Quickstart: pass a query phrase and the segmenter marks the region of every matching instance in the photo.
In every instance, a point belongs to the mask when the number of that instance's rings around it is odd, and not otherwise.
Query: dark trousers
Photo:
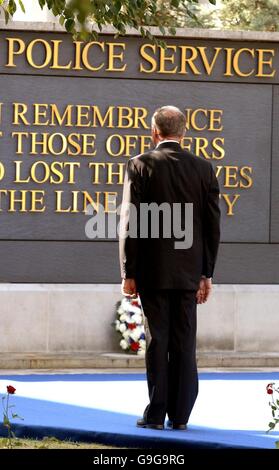
[[[146,360],[147,378],[150,402],[144,413],[144,417],[149,424],[162,424],[167,413],[170,420],[177,424],[183,424],[187,423],[198,393],[198,381],[196,361],[196,292],[184,290],[161,290],[141,289],[140,296],[147,326],[147,343]]]

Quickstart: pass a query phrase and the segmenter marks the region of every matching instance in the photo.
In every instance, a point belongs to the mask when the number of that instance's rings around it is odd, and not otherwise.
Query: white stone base
[[[120,285],[107,285],[19,284],[0,284],[0,352],[21,354],[30,353],[47,354],[120,352],[118,344],[119,338],[112,325],[115,315],[115,303],[121,299]],[[202,353],[215,353],[252,354],[279,353],[278,333],[279,317],[279,285],[215,285],[212,297],[208,303],[198,307],[198,351]]]

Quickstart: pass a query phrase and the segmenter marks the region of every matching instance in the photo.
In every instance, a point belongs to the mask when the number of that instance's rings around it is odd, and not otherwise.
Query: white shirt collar
[[[159,142],[156,146],[157,149],[158,147],[159,146],[164,143],[173,142],[178,144],[180,143],[176,140],[168,139],[164,140],[163,140]]]

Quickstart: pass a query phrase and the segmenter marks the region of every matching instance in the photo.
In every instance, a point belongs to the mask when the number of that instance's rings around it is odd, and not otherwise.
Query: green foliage
[[[220,19],[225,29],[233,29],[252,30],[279,31],[279,4],[278,0],[235,0],[232,2],[229,0],[223,0],[224,6],[220,13]]]
[[[131,27],[139,31],[142,36],[149,39],[153,39],[149,29],[150,26],[157,26],[163,35],[168,34],[174,35],[177,23],[177,19],[182,15],[194,22],[198,23],[196,13],[199,0],[85,0],[37,0],[41,8],[48,7],[55,16],[59,17],[60,24],[65,26],[65,29],[76,38],[87,39],[96,38],[99,32],[101,32],[104,26],[110,25],[115,28],[117,35],[125,35],[128,27]],[[17,8],[17,3],[13,0],[0,0],[0,7],[4,10],[6,22],[13,16]],[[24,11],[24,4],[28,0],[18,0],[21,9]],[[208,2],[215,6],[216,0],[208,0]]]
[[[175,27],[193,27],[227,29],[238,30],[279,31],[279,0],[223,0],[216,6],[216,0],[208,0],[206,4],[201,5],[198,0],[69,0],[37,0],[41,8],[47,7],[58,18],[61,25],[76,38],[85,40],[90,39],[96,39],[104,27],[109,25],[114,27],[117,35],[126,35],[127,28],[131,27],[140,32],[142,36],[151,40],[155,39],[150,32],[150,26],[157,26],[163,35],[175,35]],[[24,11],[27,0],[0,0],[0,7],[4,11],[6,22],[13,16],[16,10],[20,8]]]
[[[195,13],[199,21],[200,27],[207,28],[234,30],[241,30],[272,31],[279,31],[279,0],[223,0],[214,8],[208,8],[208,6],[201,5],[197,5]],[[182,15],[178,20],[179,25],[184,26],[196,27],[196,23],[192,22],[186,17]]]

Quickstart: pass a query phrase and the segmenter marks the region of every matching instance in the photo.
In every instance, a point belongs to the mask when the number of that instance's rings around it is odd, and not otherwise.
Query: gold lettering
[[[7,192],[9,191],[0,189],[0,212],[1,212],[3,211],[2,206],[2,195],[6,195],[5,196],[9,193]]]
[[[42,161],[38,161],[34,163],[31,168],[30,174],[33,181],[39,184],[45,183],[49,178],[50,174],[50,170],[48,165],[46,162]],[[42,171],[43,175],[39,178],[36,173],[37,168],[38,168]]]
[[[72,191],[72,204],[71,213],[77,213],[79,212],[78,207],[78,197],[79,191],[74,191],[76,190]]]
[[[10,190],[9,193],[10,199],[10,203],[8,212],[16,212],[15,205],[19,203],[20,207],[19,212],[27,212],[26,203],[26,198],[27,190],[19,190],[21,191],[14,190]],[[19,196],[17,197],[16,198],[16,193],[19,193]]]
[[[104,205],[105,213],[114,213],[116,212],[116,208],[117,192],[104,192]],[[111,206],[112,204],[112,208]]]
[[[254,49],[242,48],[237,50],[233,58],[233,66],[235,71],[238,76],[245,77],[251,76],[255,71],[255,69],[253,69],[249,72],[245,73],[240,70],[239,63],[239,59],[242,53],[245,52],[249,54],[254,58],[255,57],[255,53]]]
[[[240,194],[231,195],[222,193],[224,194],[221,195],[225,201],[227,205],[228,210],[227,211],[227,215],[229,216],[233,216],[234,214],[233,209],[236,202],[239,199],[240,195]],[[233,198],[231,201],[231,196],[233,196]]]
[[[113,121],[113,112],[114,108],[113,106],[109,106],[104,117],[102,115],[100,111],[98,106],[93,106],[93,122],[92,127],[98,127],[97,120],[98,120],[100,126],[103,127],[106,125],[107,128],[114,128]],[[108,120],[108,124],[105,124],[107,120]]]
[[[73,68],[73,70],[82,70],[81,63],[81,45],[84,43],[81,41],[73,41],[73,43],[75,47],[75,65]]]
[[[118,117],[118,127],[121,128],[129,128],[133,126],[133,116],[132,109],[128,107],[119,106],[118,109],[119,110]]]
[[[233,76],[232,69],[232,54],[235,49],[233,48],[226,48],[223,50],[225,50],[227,54],[226,55],[226,70],[224,76]]]
[[[212,142],[212,146],[215,151],[216,149],[218,153],[212,152],[212,159],[220,160],[224,158],[225,154],[224,143],[224,138],[214,138]]]
[[[67,150],[67,139],[65,135],[61,133],[53,133],[55,134],[51,134],[48,139],[48,149],[51,154],[56,155],[60,155],[64,154]],[[56,139],[56,142],[59,138],[59,143],[61,143],[61,147],[60,150],[55,151],[53,143],[54,139]]]
[[[245,181],[248,183],[246,184],[244,184],[241,180],[240,183],[240,187],[246,189],[250,188],[253,184],[253,180],[251,176],[252,172],[252,167],[247,166],[243,166],[240,170],[240,174]]]
[[[95,150],[96,140],[96,134],[82,134],[82,139],[83,143],[82,150],[82,155],[85,156],[95,156],[97,152],[96,148]],[[91,152],[88,150],[91,149]]]
[[[125,149],[125,141],[123,136],[116,134],[109,136],[106,142],[106,151],[107,151],[109,155],[116,157],[117,157],[124,153]],[[112,148],[116,145],[118,149],[118,151],[113,151]]]
[[[5,168],[3,164],[3,163],[0,162],[0,181],[4,178],[5,174]]]
[[[205,50],[206,52],[207,47],[198,47],[203,63],[205,69],[208,76],[209,75],[210,76],[213,70],[214,66],[222,48],[218,47],[216,47],[214,48],[215,52],[212,60],[210,64],[207,57]]]
[[[92,184],[99,184],[101,183],[100,178],[100,168],[105,168],[106,164],[101,162],[90,162],[88,166],[89,168],[93,168],[93,171],[94,177],[92,181]]]
[[[87,210],[87,206],[90,205],[91,205],[94,210],[98,212],[100,203],[100,192],[96,191],[98,192],[95,193],[97,197],[97,201],[94,201],[91,195],[86,191],[83,192],[84,201],[83,208],[83,212],[86,212]]]
[[[139,128],[141,123],[142,128],[149,129],[149,127],[145,120],[148,115],[148,112],[146,108],[136,107],[134,109],[134,128]]]
[[[209,110],[209,117],[210,117],[209,121],[209,125],[208,130],[211,131],[221,131],[223,130],[223,126],[221,123],[222,118],[223,114],[223,110],[218,110],[212,109],[214,110]],[[216,124],[216,128],[215,126]]]
[[[145,68],[142,62],[140,62],[140,72],[147,73],[152,73],[156,71],[157,63],[156,65],[156,60],[152,57],[146,52],[146,49],[150,49],[154,54],[156,50],[156,45],[152,44],[145,44],[141,46],[140,50],[140,54],[143,59],[152,66],[149,69]]]
[[[208,154],[206,150],[208,147],[208,141],[206,138],[198,137],[196,139],[196,154],[200,156],[203,155],[206,159],[210,159],[210,155]]]
[[[31,205],[30,212],[44,212],[46,208],[46,206],[42,204],[44,204],[44,199],[45,191],[33,190],[30,191],[31,195]]]
[[[62,200],[63,190],[57,190],[56,192],[55,190],[56,200],[56,207],[55,212],[63,213],[72,211],[71,210],[71,206],[66,207],[68,208],[63,208],[62,205]]]
[[[236,166],[226,166],[225,169],[225,174],[224,187],[229,188],[235,188],[239,186],[239,184],[237,180],[238,172],[238,167]]]
[[[40,39],[35,39],[31,41],[27,47],[26,52],[26,57],[27,61],[33,68],[40,69],[44,68],[48,66],[52,58],[52,50],[50,45],[46,40]],[[43,61],[42,64],[36,64],[33,59],[33,52],[34,46],[38,45],[36,44],[42,44],[44,47],[45,56]]]
[[[52,104],[51,107],[51,121],[50,126],[55,126],[57,122],[59,126],[65,125],[67,127],[71,127],[73,126],[72,121],[72,111],[73,105],[67,105],[65,109],[64,113],[61,117],[60,111],[58,109],[56,104]]]
[[[277,71],[273,70],[269,73],[264,73],[264,66],[268,66],[271,70],[273,65],[273,58],[276,52],[272,49],[255,49],[258,53],[258,70],[256,76],[257,77],[274,77],[276,72]],[[269,59],[265,58],[265,54],[269,54],[272,56],[268,58]]]
[[[188,74],[187,66],[189,65],[190,68],[194,75],[201,75],[201,73],[198,69],[194,63],[198,56],[198,52],[197,48],[190,46],[179,46],[179,47],[181,51],[181,68],[179,72],[181,74]],[[187,58],[187,53],[189,50],[191,54]]]
[[[93,65],[89,63],[88,57],[88,53],[90,49],[96,46],[102,50],[103,52],[104,50],[104,43],[102,42],[93,41],[88,43],[87,43],[83,49],[82,54],[82,60],[84,65],[88,70],[95,71],[101,70],[104,66],[104,62],[103,62],[98,66],[93,66]]]
[[[76,106],[77,114],[77,126],[82,127],[90,127],[89,115],[90,107],[89,105],[78,105]],[[85,121],[81,121],[83,120],[84,117],[85,119]]]
[[[125,164],[123,163],[119,163],[117,164],[118,168],[118,171],[113,171],[114,163],[107,163],[108,172],[107,179],[107,184],[113,184],[113,177],[117,177],[117,181],[116,184],[123,184],[124,182],[124,172]]]
[[[60,40],[51,40],[51,41],[53,44],[53,62],[50,68],[55,69],[70,69],[72,64],[72,61],[68,61],[70,62],[66,65],[60,65],[59,62],[59,52],[60,44],[64,41]]]
[[[35,103],[34,106],[34,113],[35,117],[34,121],[34,125],[48,125],[49,123],[49,119],[46,120],[47,114],[48,106],[48,104],[39,104]],[[41,122],[40,118],[43,117],[45,120],[46,121]]]
[[[6,67],[16,67],[15,63],[14,62],[14,56],[17,55],[21,55],[25,50],[25,44],[23,40],[19,38],[5,38],[8,42],[8,63],[7,61]],[[16,51],[15,49],[16,44],[18,47]]]
[[[64,173],[60,170],[63,169],[63,162],[54,161],[56,162],[52,162],[51,166],[52,174],[53,174],[50,178],[50,183],[53,184],[58,184],[62,183],[64,179],[63,174]],[[54,177],[58,177],[57,179]]]
[[[176,73],[178,67],[176,66],[170,70],[166,68],[166,63],[170,62],[172,64],[176,63],[175,62],[175,58],[174,54],[175,50],[176,52],[177,46],[173,45],[169,45],[164,48],[160,46],[159,45],[160,55],[160,67],[158,71],[158,73],[165,73],[172,74]],[[169,49],[173,51],[170,56],[167,56],[166,53]]]
[[[125,64],[121,67],[116,67],[115,61],[120,61],[120,63],[123,63],[124,52],[126,47],[125,43],[107,43],[108,49],[108,66],[105,71],[125,71],[127,66],[127,64]],[[116,53],[115,48],[119,47],[123,50],[120,52]]]
[[[76,184],[75,177],[75,170],[76,168],[80,168],[80,162],[65,162],[64,165],[65,169],[67,167],[69,167],[69,177],[67,183],[70,184]]]
[[[25,116],[25,115],[27,112],[28,108],[26,104],[22,103],[15,103],[13,104],[14,110],[14,116],[13,123],[14,125],[18,125],[20,124],[19,120],[21,120],[21,124],[22,123],[26,125],[30,125],[30,122],[28,122]]]
[[[68,136],[69,147],[70,146],[71,146],[77,151],[75,152],[70,149],[68,151],[68,155],[75,156],[79,155],[80,154],[82,149],[80,143],[79,145],[80,138],[80,134],[73,133]],[[77,141],[74,139],[77,138]]]
[[[16,137],[17,147],[16,154],[22,154],[23,152],[23,137],[28,137],[28,133],[26,132],[12,132],[12,138]]]
[[[17,183],[28,183],[30,180],[30,176],[26,179],[22,179],[21,174],[21,166],[23,162],[21,161],[15,161],[15,178],[14,182]]]
[[[38,133],[34,132],[30,132],[31,140],[31,149],[30,154],[33,155],[38,155],[36,154],[47,155],[48,153],[48,133],[41,133],[42,140],[40,141],[37,140]],[[36,149],[37,149],[38,146],[42,148],[41,149],[38,153]]]

